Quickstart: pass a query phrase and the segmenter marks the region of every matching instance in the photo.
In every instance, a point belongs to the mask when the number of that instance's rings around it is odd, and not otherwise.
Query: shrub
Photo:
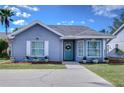
[[[83,60],[87,60],[87,58],[85,57],[83,57]]]
[[[3,58],[8,58],[9,57],[6,50],[7,50],[8,46],[8,42],[6,40],[0,39],[0,57]]]
[[[105,57],[104,60],[109,60],[109,58],[107,57]]]
[[[0,56],[0,58],[9,58],[9,55],[6,53],[1,53]]]
[[[117,47],[115,52],[117,53],[115,54],[122,55],[124,54],[124,52],[118,48]]]

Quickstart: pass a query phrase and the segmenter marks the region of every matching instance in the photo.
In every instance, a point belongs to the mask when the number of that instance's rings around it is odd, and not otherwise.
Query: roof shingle
[[[93,36],[106,36],[106,34],[99,32],[96,31],[86,26],[81,26],[67,25],[48,25],[49,27],[62,34],[65,36],[84,36],[88,35]]]

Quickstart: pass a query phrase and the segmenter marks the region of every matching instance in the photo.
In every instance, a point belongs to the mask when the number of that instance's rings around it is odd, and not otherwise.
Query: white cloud
[[[28,18],[32,15],[26,12],[22,12],[19,8],[16,7],[4,6],[4,8],[8,8],[15,12],[15,15],[18,17]]]
[[[12,23],[15,25],[22,25],[20,26],[24,25],[27,25],[27,22],[26,21],[21,19],[22,20],[17,20]]]
[[[17,11],[16,16],[21,17],[27,18],[31,16],[31,14],[24,12],[20,13],[22,12],[18,12]]]
[[[58,21],[57,25],[61,25],[60,21],[59,23]]]
[[[63,24],[68,23],[66,21],[62,21]]]
[[[115,12],[114,14],[114,10],[117,10],[124,9],[124,6],[122,5],[98,5],[96,6],[92,6],[93,10],[93,11],[95,14],[96,15],[104,16],[109,17],[114,17],[118,16]]]
[[[10,28],[9,32],[10,31],[11,33],[14,29],[15,28]]]
[[[85,24],[85,21],[81,21],[80,23],[83,24]]]
[[[21,10],[19,8],[7,6],[3,6],[3,8],[6,8],[4,9],[8,8],[15,12],[21,12]]]
[[[22,11],[18,8],[14,7],[10,7],[11,10],[16,12],[20,12]]]
[[[8,5],[4,5],[6,6],[3,6],[3,8],[8,8]]]
[[[74,21],[72,19],[71,21],[67,23],[70,25],[74,24]]]
[[[89,22],[94,23],[96,21],[92,19],[88,19]]]
[[[18,7],[20,7],[28,9],[33,11],[37,11],[40,10],[36,7],[24,5],[18,5]]]
[[[69,21],[62,21],[57,23],[57,25],[72,25],[76,22],[73,20]]]

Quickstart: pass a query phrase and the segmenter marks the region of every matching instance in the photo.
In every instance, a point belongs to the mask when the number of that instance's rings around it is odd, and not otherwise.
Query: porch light
[[[39,37],[36,37],[36,40],[39,40]]]

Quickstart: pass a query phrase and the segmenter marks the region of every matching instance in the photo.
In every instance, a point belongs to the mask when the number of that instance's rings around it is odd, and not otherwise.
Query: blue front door
[[[67,61],[73,61],[74,59],[74,44],[72,43],[75,43],[71,40],[67,41],[64,41],[64,60]]]

